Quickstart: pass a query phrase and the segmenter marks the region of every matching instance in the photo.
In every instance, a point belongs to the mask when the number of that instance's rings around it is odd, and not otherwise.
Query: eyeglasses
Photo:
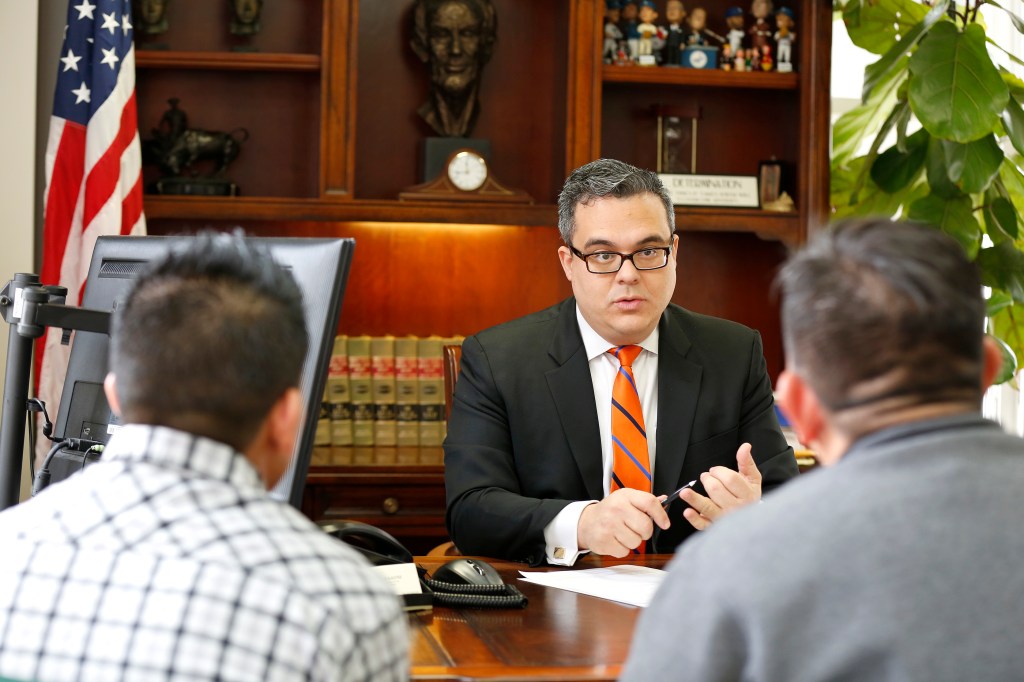
[[[660,247],[648,247],[626,254],[618,252],[605,251],[583,254],[569,244],[570,251],[584,261],[589,272],[596,274],[612,274],[618,272],[626,260],[630,261],[637,270],[653,270],[665,267],[672,247],[668,246]]]

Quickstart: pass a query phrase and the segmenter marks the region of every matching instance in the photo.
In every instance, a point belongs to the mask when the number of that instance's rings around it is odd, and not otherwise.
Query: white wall
[[[0,140],[4,161],[0,166],[0,281],[6,283],[15,272],[33,272],[34,237],[36,213],[36,131],[37,57],[39,0],[3,0],[0,5],[0,81],[3,85],[4,104],[0,109]],[[9,328],[4,322],[0,328],[0,379],[4,376]]]

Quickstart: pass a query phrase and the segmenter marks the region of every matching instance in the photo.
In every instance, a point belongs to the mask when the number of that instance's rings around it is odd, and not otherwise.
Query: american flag
[[[67,17],[46,154],[46,183],[44,221],[42,283],[67,287],[67,305],[79,305],[95,241],[101,235],[146,233],[142,204],[141,156],[137,122],[135,90],[135,57],[129,0],[69,0]],[[61,329],[48,330],[37,357],[38,394],[47,404],[50,415],[55,418],[70,350],[61,344]],[[48,446],[40,437],[39,444],[44,454]]]

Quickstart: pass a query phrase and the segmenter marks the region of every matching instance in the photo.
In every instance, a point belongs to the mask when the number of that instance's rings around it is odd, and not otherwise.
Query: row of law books
[[[446,434],[443,362],[443,346],[461,344],[463,337],[365,336],[338,335],[335,339],[314,444],[318,446],[440,446]]]

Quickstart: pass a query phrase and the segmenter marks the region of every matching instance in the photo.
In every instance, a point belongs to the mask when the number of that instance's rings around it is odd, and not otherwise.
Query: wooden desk
[[[518,580],[520,570],[570,570],[634,563],[662,568],[672,555],[653,555],[639,560],[620,560],[587,556],[570,569],[551,567],[532,569],[523,564],[488,559],[502,575],[506,582],[515,584],[530,600],[525,609],[455,609],[436,607],[430,612],[410,614],[412,680],[470,680],[535,681],[566,682],[616,680],[628,655],[630,639],[641,609],[594,597],[542,586]],[[416,563],[431,571],[453,557],[417,557]]]

